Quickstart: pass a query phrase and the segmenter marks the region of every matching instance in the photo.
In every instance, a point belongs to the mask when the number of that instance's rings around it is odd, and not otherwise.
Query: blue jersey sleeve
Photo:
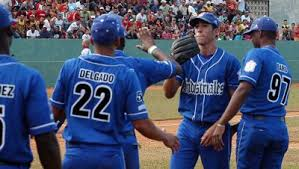
[[[236,89],[239,83],[239,78],[238,74],[240,70],[241,66],[239,61],[235,57],[231,57],[231,59],[229,63],[228,63],[226,75],[226,83],[228,84],[229,88],[231,88]]]
[[[148,84],[147,85],[149,86],[156,83],[160,81],[171,77],[175,75],[176,73],[176,64],[168,60],[166,61],[161,61],[145,59],[138,59],[138,67],[139,71],[142,71],[145,76],[146,80]]]
[[[41,76],[37,73],[35,73],[31,79],[28,91],[25,97],[26,101],[26,120],[28,125],[30,129],[30,134],[32,135],[36,135],[56,130],[56,125],[53,120],[53,116],[50,111],[48,103],[47,95],[46,90],[45,83]]]
[[[55,86],[52,96],[52,98],[50,100],[52,105],[60,109],[64,109],[65,105],[64,100],[65,102],[65,94],[66,88],[64,80],[65,79],[64,75],[65,69],[65,64],[61,69],[57,80]]]
[[[256,85],[260,75],[262,67],[262,59],[259,53],[259,49],[254,49],[250,51],[249,51],[243,60],[243,64],[241,69],[240,74],[239,80],[242,81],[246,81],[250,83],[254,86]]]
[[[181,84],[185,78],[185,72],[189,71],[188,70],[188,68],[190,68],[189,64],[191,63],[190,60],[186,62],[181,65],[182,69],[183,70],[181,74],[176,75],[176,80]]]
[[[143,94],[141,90],[141,88],[138,81],[137,76],[134,70],[132,69],[131,68],[128,72],[127,77],[127,91],[126,110],[128,117],[130,120],[134,120],[147,119],[148,117],[148,113],[145,105],[143,99]]]

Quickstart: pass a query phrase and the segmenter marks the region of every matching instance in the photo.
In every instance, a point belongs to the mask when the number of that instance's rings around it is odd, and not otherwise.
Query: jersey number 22
[[[112,97],[112,91],[110,87],[106,85],[100,85],[98,86],[94,89],[91,84],[90,84],[86,82],[79,82],[75,85],[73,93],[76,95],[79,95],[79,97],[72,106],[71,109],[71,116],[82,118],[91,119],[103,122],[110,122],[110,114],[104,111],[107,108],[111,101]],[[93,99],[99,99],[99,100],[92,110],[86,109],[86,105]]]

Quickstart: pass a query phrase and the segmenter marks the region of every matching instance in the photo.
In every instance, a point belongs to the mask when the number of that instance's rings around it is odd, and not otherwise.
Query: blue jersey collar
[[[128,57],[124,52],[123,50],[115,50],[115,52],[114,56],[119,57]]]
[[[267,45],[262,47],[262,48],[268,49],[280,55],[280,54],[279,50],[275,47],[274,47],[271,45]]]
[[[3,63],[17,62],[17,60],[13,57],[9,55],[6,55],[0,54],[0,64]]]
[[[117,64],[118,62],[113,56],[109,56],[98,54],[92,53],[94,54],[84,56],[80,56],[80,58],[84,59],[82,60],[86,60],[96,63],[111,64],[115,64],[113,63]]]

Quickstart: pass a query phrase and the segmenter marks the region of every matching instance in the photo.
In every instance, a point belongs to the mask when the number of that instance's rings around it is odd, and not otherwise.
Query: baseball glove
[[[200,50],[194,36],[187,35],[189,36],[185,36],[174,41],[171,48],[171,53],[170,55],[180,64],[182,64],[191,58],[200,53]]]

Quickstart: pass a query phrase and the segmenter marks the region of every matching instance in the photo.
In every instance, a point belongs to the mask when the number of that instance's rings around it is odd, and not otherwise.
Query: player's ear
[[[117,48],[121,46],[121,43],[120,38],[117,38],[114,42],[114,46]]]

